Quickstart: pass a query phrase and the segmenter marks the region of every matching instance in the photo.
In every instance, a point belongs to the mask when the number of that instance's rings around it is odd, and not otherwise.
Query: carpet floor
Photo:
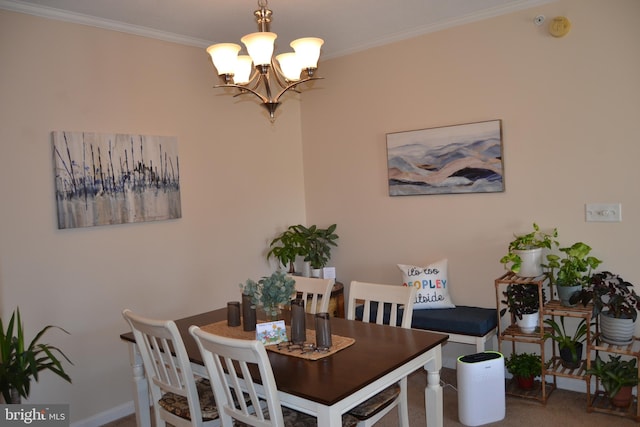
[[[631,419],[602,413],[586,413],[586,394],[557,389],[548,397],[546,405],[534,400],[507,396],[506,401],[506,415],[503,420],[484,425],[494,427],[537,427],[541,426],[552,427],[558,426],[567,427],[585,427],[596,426],[617,427],[636,426],[640,424]],[[408,380],[409,420],[411,426],[417,427],[426,425],[424,399],[424,389],[427,382],[426,371],[420,370],[410,375]],[[458,404],[456,387],[456,371],[452,369],[442,368],[441,378],[444,384],[444,427],[453,427],[464,426],[458,419]],[[397,411],[393,410],[377,423],[375,427],[394,427],[398,425]],[[109,427],[135,427],[135,417],[132,415],[105,425]]]

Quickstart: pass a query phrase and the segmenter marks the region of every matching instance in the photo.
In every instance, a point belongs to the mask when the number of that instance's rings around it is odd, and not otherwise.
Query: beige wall
[[[277,230],[293,223],[338,224],[339,244],[332,261],[343,283],[355,279],[394,283],[400,279],[395,263],[424,263],[446,255],[450,261],[451,292],[456,304],[494,306],[493,280],[503,272],[498,260],[514,232],[527,231],[534,220],[545,228],[558,226],[562,243],[589,242],[606,267],[639,284],[640,275],[634,264],[640,230],[637,195],[640,122],[639,1],[563,0],[545,6],[455,28],[322,63],[321,73],[326,79],[304,94],[301,113],[294,99],[284,105],[276,126],[271,126],[253,102],[240,102],[210,88],[216,82],[203,50],[96,29],[0,11],[0,196],[0,294],[3,319],[19,303],[29,329],[49,323],[65,326],[73,335],[52,334],[50,340],[61,346],[74,361],[72,387],[47,374],[32,391],[33,402],[71,402],[73,422],[111,413],[131,399],[126,349],[116,336],[126,328],[119,313],[125,305],[152,315],[175,317],[220,306],[237,295],[237,283],[270,270],[263,257],[266,242]],[[172,221],[60,231],[56,229],[50,134],[55,129],[177,135],[181,155],[183,219]],[[506,192],[493,194],[388,197],[387,188],[385,133],[494,119],[503,120]],[[584,223],[585,202],[622,202],[623,223]],[[574,25],[569,36],[557,40],[532,23],[534,15],[567,15]],[[471,349],[448,346],[448,355]]]
[[[211,88],[217,81],[204,50],[99,29],[32,17],[0,10],[0,284],[1,314],[5,320],[18,304],[29,333],[50,323],[67,328],[71,336],[52,331],[46,340],[60,346],[75,364],[68,370],[74,382],[71,386],[47,372],[32,390],[32,402],[71,404],[72,421],[82,420],[132,401],[127,349],[117,336],[128,328],[119,312],[126,307],[154,317],[179,317],[224,306],[226,300],[239,299],[238,284],[250,277],[256,279],[272,270],[263,258],[268,240],[287,225],[305,221],[299,103],[292,99],[283,106],[276,124],[272,126],[259,106]],[[182,218],[177,220],[57,231],[52,163],[51,130],[93,131],[178,136],[181,172]]]
[[[636,260],[640,230],[640,200],[637,195],[640,122],[640,58],[637,47],[640,36],[640,1],[566,0],[323,62],[322,75],[327,78],[324,89],[307,93],[302,106],[305,189],[309,223],[337,223],[341,242],[334,258],[339,277],[345,281],[356,279],[397,283],[400,277],[396,263],[424,264],[442,257],[449,258],[451,294],[457,304],[495,306],[493,280],[504,272],[498,261],[514,233],[529,231],[534,220],[547,229],[557,226],[564,245],[580,240],[593,246],[595,255],[605,260],[602,267],[616,271],[632,282],[640,283]],[[388,197],[385,133],[481,121],[502,119],[506,192],[501,193]],[[622,223],[585,223],[583,205],[587,202],[622,202]],[[574,26],[565,38],[555,38],[532,22],[538,13],[548,16],[566,15]]]
[[[529,231],[534,220],[544,229],[558,228],[563,246],[582,240],[592,246],[594,255],[604,260],[602,268],[614,271],[640,286],[640,272],[637,267],[640,232],[638,189],[640,148],[640,58],[638,54],[640,1],[565,0],[323,62],[324,89],[306,93],[302,109],[305,186],[308,223],[337,223],[341,243],[333,259],[338,275],[345,283],[355,279],[397,284],[401,278],[397,263],[423,265],[446,256],[449,260],[450,293],[456,304],[495,307],[494,279],[505,272],[499,261],[514,233]],[[501,119],[503,128],[505,193],[388,197],[385,133],[489,120]],[[585,223],[584,204],[590,202],[622,202],[622,223]],[[549,18],[565,14],[572,22],[572,31],[565,38],[554,38],[532,21],[539,13]],[[444,364],[455,367],[455,356],[471,351],[469,346],[447,344]]]

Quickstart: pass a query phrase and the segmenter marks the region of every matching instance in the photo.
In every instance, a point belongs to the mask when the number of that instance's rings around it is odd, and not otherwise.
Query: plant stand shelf
[[[516,352],[516,344],[530,344],[539,346],[542,363],[542,373],[541,378],[545,379],[543,387],[543,381],[536,381],[532,390],[524,390],[518,387],[517,383],[512,380],[506,382],[506,394],[531,399],[537,400],[544,404],[551,393],[557,386],[555,375],[552,383],[546,382],[547,373],[545,362],[544,333],[550,331],[550,328],[545,328],[543,322],[543,288],[548,285],[548,279],[546,275],[535,277],[520,277],[510,271],[495,280],[495,288],[497,309],[498,339],[499,351],[502,352],[502,346],[504,342],[510,342],[512,354]],[[504,326],[500,314],[502,306],[502,291],[511,284],[524,285],[533,285],[538,287],[538,295],[540,314],[538,325],[533,333],[523,333],[516,324],[515,315],[511,314],[509,323]]]
[[[640,405],[638,405],[638,399],[637,394],[633,396],[633,400],[629,408],[617,408],[611,405],[608,397],[603,390],[600,390],[601,385],[597,377],[595,383],[595,391],[592,396],[587,386],[588,402],[587,412],[598,412],[627,417],[640,422]],[[600,335],[597,331],[589,344],[589,349],[595,352],[596,356],[600,352],[627,356],[635,358],[640,363],[640,338],[634,337],[629,345],[617,345],[606,343],[600,339]],[[589,385],[591,375],[586,378]]]
[[[526,390],[519,387],[516,380],[512,378],[513,379],[506,380],[506,386],[505,391],[507,395],[528,399],[537,400],[545,404],[547,398],[557,386],[553,383],[545,382],[545,388],[542,387],[542,382],[538,380],[534,381],[534,386],[530,389]]]
[[[590,400],[588,410],[588,412],[597,412],[626,417],[640,421],[640,415],[638,415],[638,401],[636,396],[633,397],[633,401],[628,408],[618,408],[611,405],[610,400],[604,391],[596,391]]]

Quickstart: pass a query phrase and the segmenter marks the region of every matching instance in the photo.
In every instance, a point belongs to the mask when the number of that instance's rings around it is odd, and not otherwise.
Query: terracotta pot
[[[516,381],[520,389],[529,390],[533,388],[534,382],[534,378],[535,377],[532,376],[528,377],[516,377]]]
[[[616,407],[623,408],[627,408],[631,404],[632,396],[632,392],[633,386],[623,386],[615,396],[610,399],[612,405]]]

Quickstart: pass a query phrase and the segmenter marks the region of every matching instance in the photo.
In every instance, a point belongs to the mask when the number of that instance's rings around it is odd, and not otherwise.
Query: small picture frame
[[[256,325],[256,339],[262,342],[265,346],[272,345],[288,341],[285,323],[283,319],[278,321],[261,323]]]

